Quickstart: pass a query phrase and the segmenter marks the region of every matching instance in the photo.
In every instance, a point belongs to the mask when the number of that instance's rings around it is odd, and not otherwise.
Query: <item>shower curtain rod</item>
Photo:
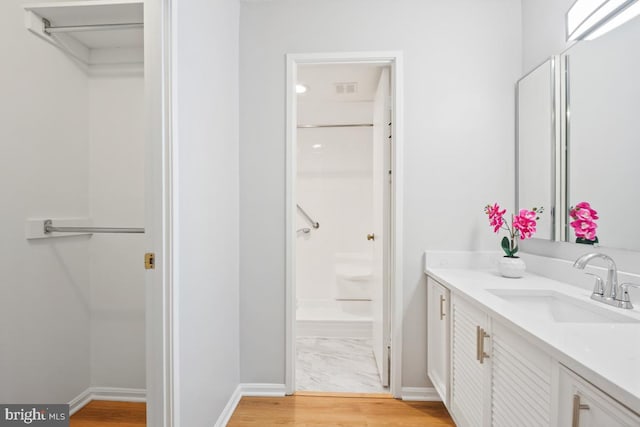
[[[108,227],[57,227],[52,225],[52,220],[44,220],[44,233],[47,234],[53,232],[85,233],[144,233],[146,229],[142,228],[130,228]]]
[[[316,125],[308,124],[298,125],[297,128],[331,128],[354,127],[371,127],[375,126],[371,123],[357,123],[355,124],[328,124]]]

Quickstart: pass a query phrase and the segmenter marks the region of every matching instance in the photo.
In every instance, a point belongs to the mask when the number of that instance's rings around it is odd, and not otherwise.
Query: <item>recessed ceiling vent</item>
[[[358,86],[357,82],[337,82],[339,83],[334,83],[335,89],[336,94],[341,95],[349,94],[353,94],[357,93],[357,86]]]

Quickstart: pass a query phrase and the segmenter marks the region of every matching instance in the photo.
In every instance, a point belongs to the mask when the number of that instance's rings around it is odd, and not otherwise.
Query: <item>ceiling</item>
[[[303,103],[310,102],[352,102],[373,101],[381,70],[387,65],[381,64],[325,64],[315,65],[299,65],[298,70],[298,83],[307,86],[308,92],[298,95],[298,101]],[[351,83],[356,83],[355,92],[349,94]],[[344,91],[338,94],[337,87]]]

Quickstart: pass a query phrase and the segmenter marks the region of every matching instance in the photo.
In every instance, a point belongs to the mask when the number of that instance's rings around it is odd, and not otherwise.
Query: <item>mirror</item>
[[[566,70],[565,91],[567,160],[566,165],[567,195],[563,218],[562,240],[576,243],[576,234],[570,224],[572,220],[568,214],[568,208],[584,201],[588,202],[598,213],[596,234],[601,245],[607,247],[640,250],[640,221],[636,218],[640,208],[640,192],[637,186],[640,168],[640,55],[637,50],[640,45],[640,18],[636,18],[595,40],[579,42],[564,53],[562,59]]]
[[[535,238],[555,240],[557,234],[553,218],[556,210],[558,192],[556,186],[556,165],[558,133],[555,120],[556,104],[556,73],[557,57],[549,59],[526,75],[517,82],[517,97],[516,190],[516,210],[543,206],[544,210],[538,222]]]

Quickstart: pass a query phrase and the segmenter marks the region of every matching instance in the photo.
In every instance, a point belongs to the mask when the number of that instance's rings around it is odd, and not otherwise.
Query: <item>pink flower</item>
[[[519,231],[519,236],[521,240],[524,240],[531,237],[536,231],[536,226],[537,224],[536,219],[537,215],[536,212],[527,210],[525,209],[521,209],[518,215],[514,216],[513,221],[513,225],[514,229]]]
[[[488,205],[485,208],[485,213],[489,216],[490,224],[493,228],[496,234],[504,224],[504,220],[503,217],[507,209],[501,210],[498,204],[494,202],[494,206]]]
[[[598,214],[597,216],[597,211],[592,208],[588,202],[580,202],[573,208],[572,206],[570,214],[573,218],[575,212],[575,215],[579,215],[595,220],[599,219]]]
[[[544,211],[544,207],[535,207],[531,210],[523,209],[516,215],[511,215],[511,223],[506,223],[504,217],[506,210],[501,210],[496,202],[493,206],[489,205],[485,206],[485,213],[489,216],[490,224],[496,234],[501,228],[509,234],[501,239],[501,246],[507,257],[515,258],[518,251],[517,237],[522,240],[532,237],[536,230],[537,220],[539,219],[538,215]]]
[[[576,237],[588,240],[596,240],[596,233],[597,225],[595,220],[599,219],[597,212],[592,208],[588,202],[581,202],[570,209],[570,215],[573,220],[570,224],[574,230]]]

